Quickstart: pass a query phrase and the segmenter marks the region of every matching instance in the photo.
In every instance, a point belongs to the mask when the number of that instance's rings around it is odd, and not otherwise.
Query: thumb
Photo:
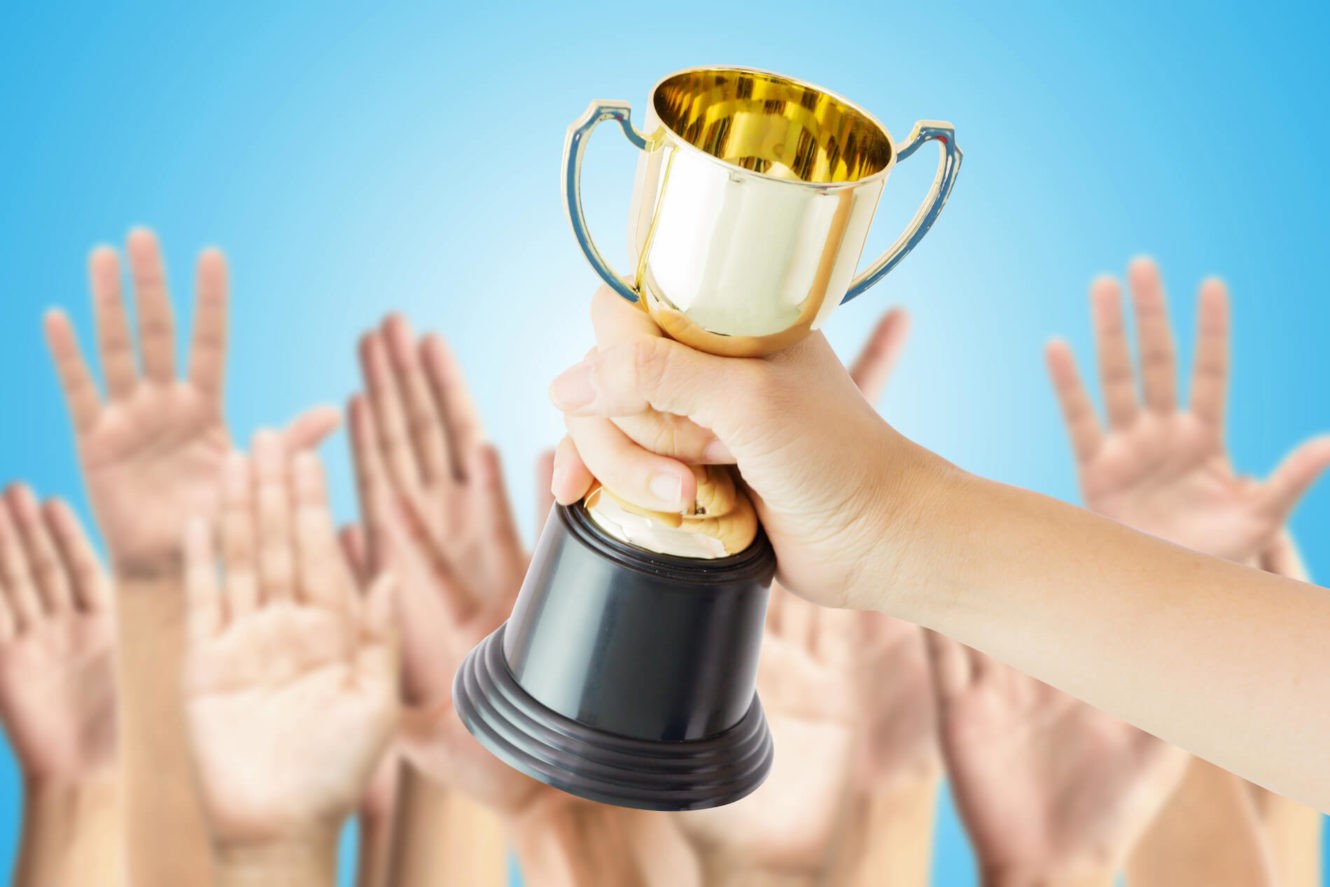
[[[1301,498],[1326,468],[1330,466],[1330,435],[1315,438],[1300,445],[1281,462],[1264,484],[1262,495],[1266,507],[1270,513],[1276,516],[1281,524],[1287,520]]]
[[[287,451],[293,453],[300,450],[311,449],[317,446],[339,427],[341,420],[341,413],[337,407],[325,405],[312,408],[296,417],[281,433],[282,441]]]

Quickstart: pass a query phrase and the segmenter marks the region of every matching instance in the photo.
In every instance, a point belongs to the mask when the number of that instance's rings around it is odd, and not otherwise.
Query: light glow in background
[[[559,200],[559,164],[564,130],[593,97],[629,99],[640,110],[653,82],[680,67],[742,63],[825,84],[871,110],[900,139],[919,117],[952,120],[967,158],[950,205],[923,245],[880,286],[833,317],[828,334],[848,358],[887,305],[907,305],[915,318],[911,342],[880,408],[901,431],[972,471],[1075,500],[1071,458],[1042,366],[1041,346],[1052,333],[1067,336],[1089,368],[1088,280],[1148,251],[1163,263],[1183,357],[1190,359],[1194,286],[1209,272],[1231,281],[1235,309],[1230,441],[1239,470],[1264,475],[1297,440],[1330,427],[1323,268],[1330,186],[1315,148],[1330,142],[1323,87],[1330,82],[1326,13],[1309,4],[816,3],[776,0],[748,5],[677,1],[666,4],[279,4],[68,6],[11,3],[0,6],[0,480],[25,479],[86,509],[65,414],[39,333],[42,310],[66,305],[90,340],[84,258],[96,242],[120,243],[131,224],[152,224],[164,238],[182,327],[188,321],[193,257],[203,245],[220,244],[232,258],[233,302],[227,414],[241,436],[317,402],[339,402],[356,388],[355,337],[391,308],[447,335],[459,352],[530,529],[532,460],[562,429],[545,396],[547,382],[591,344],[586,304],[596,281],[572,239]],[[606,255],[621,257],[634,156],[615,128],[605,127],[590,147],[584,185],[590,222]],[[931,146],[892,173],[869,248],[876,255],[912,215],[934,170]],[[1330,575],[1330,484],[1314,489],[1293,523],[1314,573]],[[973,883],[971,856],[948,803],[942,804],[935,853],[935,884]],[[22,790],[8,757],[0,766],[0,867],[12,866]],[[326,447],[340,518],[355,516],[344,438]]]

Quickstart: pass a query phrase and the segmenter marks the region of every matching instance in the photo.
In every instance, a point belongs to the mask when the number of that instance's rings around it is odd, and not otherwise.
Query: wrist
[[[104,772],[73,777],[27,774],[23,775],[23,794],[25,807],[31,810],[46,810],[59,814],[61,818],[73,819],[91,813],[114,807],[118,800],[118,782],[113,771],[109,769]]]
[[[217,884],[260,887],[284,885],[321,885],[334,883],[336,872],[338,830],[332,826],[286,837],[248,841],[214,841],[213,853]]]
[[[933,565],[949,557],[947,553],[938,549],[948,541],[945,524],[947,510],[957,497],[956,487],[963,486],[971,475],[884,426],[871,458],[875,476],[863,487],[871,500],[864,505],[863,555],[857,561],[862,565],[846,594],[855,608],[876,610],[896,616],[912,612],[917,603],[927,603],[930,593],[925,585],[936,572]]]

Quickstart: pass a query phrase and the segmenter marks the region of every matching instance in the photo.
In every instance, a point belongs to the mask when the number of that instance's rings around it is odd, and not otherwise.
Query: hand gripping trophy
[[[632,127],[627,103],[595,100],[568,132],[565,148],[565,204],[575,235],[593,268],[614,291],[643,308],[670,337],[701,350],[725,356],[758,356],[781,350],[821,326],[836,305],[859,295],[886,275],[925,235],[946,203],[962,160],[950,123],[920,121],[901,146],[867,113],[831,92],[784,76],[743,68],[698,68],[668,76],[653,89],[642,133]],[[510,620],[473,650],[455,677],[456,707],[469,731],[506,763],[556,788],[599,802],[649,809],[682,810],[729,804],[756,789],[770,768],[773,744],[755,690],[757,659],[775,557],[742,486],[729,468],[700,468],[697,501],[689,515],[646,512],[599,486],[573,507],[557,506],[542,534]],[[640,153],[628,231],[632,277],[622,278],[606,263],[587,230],[580,194],[580,167],[591,130],[613,119]],[[865,270],[855,273],[888,173],[930,140],[941,147],[937,173],[925,201],[901,237]]]

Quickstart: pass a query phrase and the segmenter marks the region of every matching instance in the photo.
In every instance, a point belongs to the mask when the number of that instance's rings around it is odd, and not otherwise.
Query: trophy
[[[923,120],[899,146],[872,116],[834,93],[781,75],[741,68],[698,68],[670,75],[653,88],[643,130],[634,129],[626,102],[595,101],[567,133],[564,161],[564,203],[576,237],[594,270],[613,291],[644,309],[670,337],[701,350],[724,356],[757,356],[781,350],[821,326],[836,305],[859,295],[886,275],[925,236],[949,197],[962,159],[951,124]],[[698,500],[688,515],[647,512],[597,485],[580,504],[556,507],[545,525],[510,619],[471,652],[455,677],[455,705],[466,727],[496,756],[539,781],[593,801],[646,809],[687,810],[729,804],[756,789],[770,768],[773,743],[755,689],[757,661],[775,558],[741,483],[730,468],[698,468]],[[605,260],[587,230],[580,194],[581,164],[590,133],[606,119],[616,122],[640,154],[628,228],[631,275],[622,279]],[[891,168],[931,140],[941,147],[938,169],[926,199],[902,235],[863,271],[855,274],[880,195]]]

